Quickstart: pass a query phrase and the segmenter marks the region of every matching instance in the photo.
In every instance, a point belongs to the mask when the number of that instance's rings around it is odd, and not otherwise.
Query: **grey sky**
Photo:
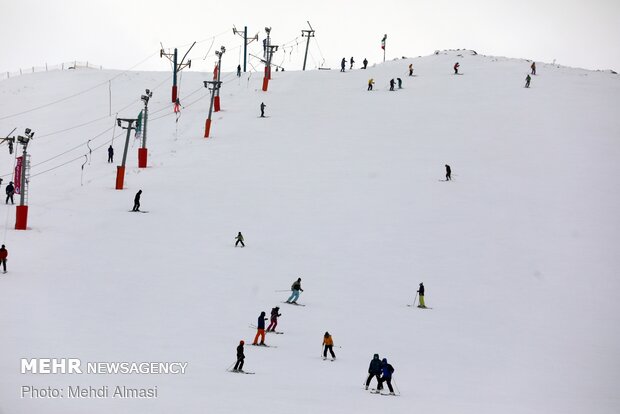
[[[224,61],[224,70],[230,70],[239,63],[241,38],[232,34],[233,23],[240,29],[247,24],[249,32],[263,38],[265,26],[272,26],[272,44],[282,44],[299,37],[284,54],[280,53],[273,59],[290,70],[302,68],[304,40],[300,36],[300,30],[307,28],[306,20],[310,21],[316,31],[316,38],[327,67],[337,67],[341,58],[354,56],[358,66],[365,56],[372,63],[382,60],[380,41],[384,33],[388,33],[387,58],[426,55],[438,49],[469,48],[484,54],[531,59],[593,69],[620,69],[620,0],[524,0],[426,1],[414,0],[354,1],[326,0],[304,1],[265,0],[261,1],[135,0],[64,0],[0,0],[2,23],[0,27],[0,71],[14,71],[23,68],[74,60],[89,61],[110,68],[127,69],[158,50],[160,40],[167,47],[189,43],[222,33],[215,41],[211,53],[222,44],[229,49]],[[198,44],[192,52],[192,70],[212,70],[214,58],[203,59],[212,44],[210,40]],[[168,70],[169,64],[157,54],[136,69]],[[310,49],[309,67],[313,68],[321,62],[321,53],[313,39]],[[250,48],[251,53],[260,54],[260,43],[254,42]]]

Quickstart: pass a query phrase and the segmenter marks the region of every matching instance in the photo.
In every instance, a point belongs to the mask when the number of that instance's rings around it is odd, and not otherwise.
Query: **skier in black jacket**
[[[450,166],[446,164],[445,166],[446,170],[446,181],[447,181],[451,180],[451,168]]]
[[[346,62],[346,60],[343,56],[341,63],[341,72],[345,72]]]
[[[139,211],[140,205],[140,199],[142,192],[142,190],[139,190],[136,194],[135,198],[134,199],[134,206],[132,210],[132,211],[136,212]]]
[[[421,308],[426,308],[425,303],[425,298],[424,300],[425,294],[425,289],[423,283],[419,283],[419,288],[417,292],[419,295],[419,303],[418,307]]]
[[[367,66],[368,62],[366,58],[365,58],[363,62],[363,69],[367,69]]]
[[[7,197],[6,195],[6,199],[5,204],[8,204],[9,199],[10,200],[12,205],[13,203],[14,205],[13,196],[15,192],[15,188],[12,181],[6,186],[5,190]]]
[[[244,358],[245,358],[244,353],[244,341],[242,340],[241,339],[240,343],[237,348],[237,360],[233,369],[233,371],[243,372]]]
[[[111,144],[108,149],[108,163],[113,163],[114,150]]]
[[[380,385],[381,383],[380,377],[381,373],[381,361],[378,354],[374,354],[373,358],[370,363],[368,371],[369,375],[366,384],[365,389],[368,390],[371,381],[374,376]]]
[[[389,83],[390,85],[390,91],[394,91],[395,82],[394,79],[391,79]]]

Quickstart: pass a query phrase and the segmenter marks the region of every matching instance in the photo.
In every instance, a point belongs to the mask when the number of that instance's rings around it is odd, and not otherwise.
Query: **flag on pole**
[[[15,167],[13,180],[14,186],[14,193],[17,194],[21,194],[21,190],[22,184],[21,179],[23,164],[23,156],[21,156],[16,158],[16,163]]]
[[[387,37],[387,34],[385,34],[381,42],[381,47],[384,51],[385,49],[385,45]]]

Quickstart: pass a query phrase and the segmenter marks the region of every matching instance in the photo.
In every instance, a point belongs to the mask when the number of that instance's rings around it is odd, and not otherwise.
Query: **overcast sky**
[[[308,19],[317,33],[311,42],[308,68],[316,68],[325,58],[324,67],[337,67],[341,58],[353,56],[359,64],[365,56],[372,63],[382,61],[381,38],[387,33],[387,58],[427,55],[437,50],[461,48],[473,49],[482,54],[523,58],[591,69],[620,69],[620,0],[425,0],[344,1],[340,0],[256,0],[220,1],[198,0],[0,0],[0,71],[15,71],[24,68],[75,60],[93,62],[106,68],[127,69],[152,56],[135,69],[150,70],[169,70],[169,62],[159,58],[160,41],[168,48],[202,40],[191,52],[192,70],[212,70],[214,57],[204,57],[223,45],[229,50],[224,56],[224,70],[232,70],[239,62],[242,39],[232,33],[233,24],[240,30],[246,24],[250,35],[258,34],[262,42],[266,26],[272,26],[272,44],[291,43],[273,59],[288,70],[301,69],[305,40],[300,37]],[[250,53],[261,54],[261,44],[255,41],[250,47]],[[261,65],[254,59],[252,63],[259,70]],[[212,43],[209,37],[219,34]]]

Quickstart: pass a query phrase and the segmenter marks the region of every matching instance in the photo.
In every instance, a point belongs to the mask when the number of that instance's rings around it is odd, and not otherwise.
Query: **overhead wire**
[[[125,70],[106,80],[88,88],[65,97],[25,110],[11,114],[0,117],[0,120],[4,120],[28,113],[36,111],[44,108],[49,107],[68,100],[84,94],[100,87],[107,84],[111,81],[134,69],[136,67],[142,64],[154,56],[157,53],[153,53],[146,58],[136,64],[130,68]]]

